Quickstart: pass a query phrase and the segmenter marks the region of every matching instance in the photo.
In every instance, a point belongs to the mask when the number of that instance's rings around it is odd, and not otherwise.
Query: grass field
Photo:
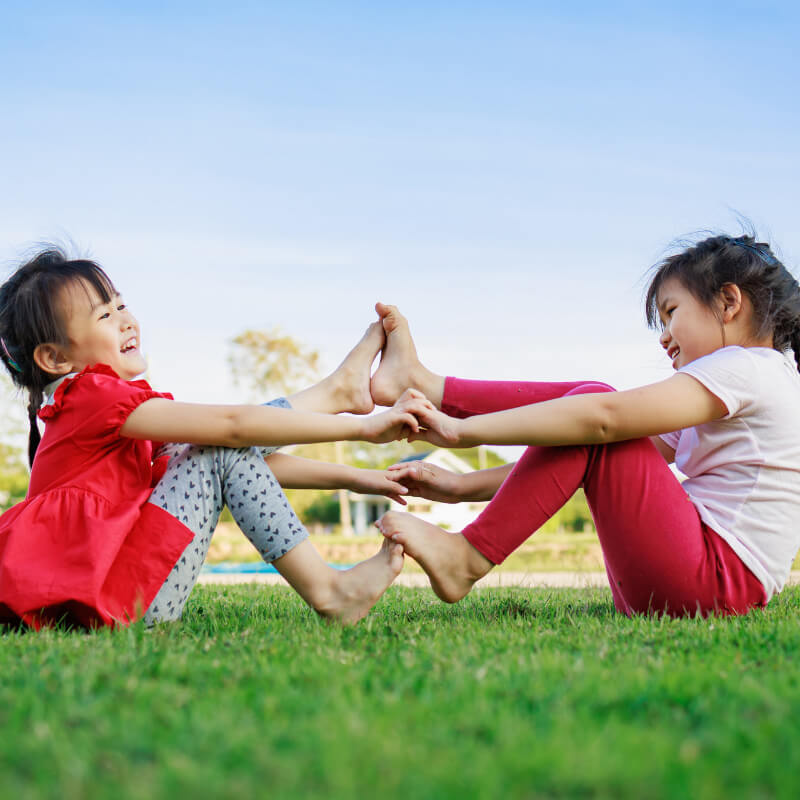
[[[18,798],[315,797],[350,798],[796,798],[800,793],[800,624],[800,588],[790,588],[764,611],[742,618],[702,620],[628,619],[614,615],[607,590],[483,590],[454,607],[440,604],[428,590],[392,588],[362,624],[346,630],[319,621],[291,592],[279,587],[196,587],[183,622],[148,632],[139,626],[114,632],[0,635],[0,798]]]

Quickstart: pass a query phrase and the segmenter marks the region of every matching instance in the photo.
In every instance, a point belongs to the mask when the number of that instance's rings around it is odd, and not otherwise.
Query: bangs
[[[79,283],[86,287],[91,286],[97,293],[103,304],[108,303],[119,294],[109,277],[101,267],[94,262],[86,260],[69,261],[69,268],[64,270],[64,276],[72,284]]]
[[[655,273],[652,278],[646,294],[645,305],[645,316],[648,327],[654,329],[662,328],[661,319],[658,310],[658,294],[665,281],[679,272],[669,260],[655,267]]]

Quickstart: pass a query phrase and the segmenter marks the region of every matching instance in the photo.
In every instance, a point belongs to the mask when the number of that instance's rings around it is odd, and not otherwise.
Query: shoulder
[[[39,417],[46,421],[54,417],[70,405],[79,405],[88,412],[139,397],[139,401],[155,396],[171,399],[171,395],[154,392],[145,380],[126,381],[119,377],[113,369],[103,364],[95,364],[87,367],[79,373],[64,380],[58,385],[51,401],[40,410]]]
[[[753,410],[773,401],[776,394],[792,395],[800,393],[800,375],[786,354],[770,348],[730,346],[718,350],[683,367],[680,371],[697,379],[720,397],[728,408],[731,416],[747,408]]]
[[[721,348],[686,365],[680,369],[679,373],[688,375],[696,379],[721,400],[728,410],[728,416],[733,416],[751,404],[758,391],[759,383],[759,366],[749,348],[738,346],[730,346]]]

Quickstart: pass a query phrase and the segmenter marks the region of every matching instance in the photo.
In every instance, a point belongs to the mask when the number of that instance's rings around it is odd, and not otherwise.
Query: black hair
[[[70,259],[61,247],[49,245],[16,269],[0,288],[0,356],[15,385],[28,391],[28,413],[30,429],[28,453],[31,466],[41,438],[37,423],[37,413],[44,399],[44,388],[58,376],[47,373],[35,363],[33,356],[37,345],[48,343],[64,346],[68,344],[66,325],[59,303],[61,292],[69,283],[80,282],[95,289],[103,303],[108,303],[117,293],[112,282],[101,267],[93,261],[84,259]]]
[[[697,300],[716,311],[715,302],[725,284],[735,284],[750,299],[753,309],[754,336],[759,339],[772,334],[774,349],[783,352],[791,347],[800,371],[800,288],[796,279],[776,257],[768,244],[756,241],[754,234],[735,237],[724,235],[711,236],[662,261],[653,268],[654,272],[645,298],[645,313],[648,326],[656,328],[660,323],[656,296],[664,282],[671,278],[677,279]]]

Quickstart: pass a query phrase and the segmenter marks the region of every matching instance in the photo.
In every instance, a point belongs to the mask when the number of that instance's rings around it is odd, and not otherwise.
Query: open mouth
[[[680,348],[674,348],[668,352],[668,356],[673,363],[680,353]]]
[[[125,343],[121,349],[121,353],[128,353],[137,349],[138,343],[137,338],[132,338]]]

